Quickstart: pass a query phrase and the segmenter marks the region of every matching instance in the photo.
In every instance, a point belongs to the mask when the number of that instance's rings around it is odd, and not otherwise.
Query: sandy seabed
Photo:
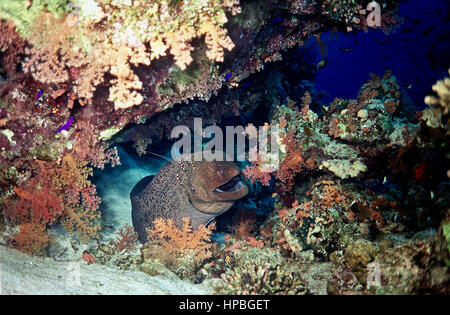
[[[32,257],[12,249],[0,246],[0,293],[5,295],[18,294],[187,294],[191,295],[212,293],[211,289],[204,285],[195,285],[179,279],[159,276],[150,276],[141,272],[121,270],[102,265],[94,264],[89,265],[83,261],[59,262],[49,258]]]

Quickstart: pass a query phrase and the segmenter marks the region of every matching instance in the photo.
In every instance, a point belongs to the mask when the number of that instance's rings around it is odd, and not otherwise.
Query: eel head
[[[223,161],[203,161],[195,164],[190,177],[190,199],[192,204],[199,210],[203,212],[217,215],[229,209],[235,201],[242,198],[248,194],[248,188],[241,180],[239,170],[233,162]]]

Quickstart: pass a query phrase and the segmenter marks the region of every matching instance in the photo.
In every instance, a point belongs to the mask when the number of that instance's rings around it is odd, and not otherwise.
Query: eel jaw
[[[234,193],[239,191],[245,187],[239,175],[236,176],[231,179],[231,180],[215,189],[214,192],[215,193],[219,194],[224,193]]]

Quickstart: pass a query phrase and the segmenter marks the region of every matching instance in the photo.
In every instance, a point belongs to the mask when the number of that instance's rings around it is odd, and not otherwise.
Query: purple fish
[[[42,88],[41,90],[40,88],[36,96],[36,99],[39,99],[43,92]]]
[[[227,73],[229,74],[226,74],[225,79],[226,80],[227,80],[231,77],[231,73]]]
[[[58,133],[64,130],[66,130],[70,127],[74,120],[74,117],[70,117],[65,124],[58,129],[57,132]]]

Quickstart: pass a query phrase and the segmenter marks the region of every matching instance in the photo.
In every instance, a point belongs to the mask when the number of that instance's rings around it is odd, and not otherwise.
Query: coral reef
[[[448,268],[445,264],[449,253],[445,248],[444,219],[447,208],[431,194],[433,209],[421,183],[425,183],[432,190],[437,189],[443,199],[447,199],[448,190],[429,180],[430,173],[445,182],[444,171],[447,162],[441,158],[442,166],[433,171],[428,163],[421,159],[430,154],[435,141],[446,141],[427,137],[427,127],[408,113],[408,102],[396,79],[389,71],[382,77],[373,76],[360,90],[357,100],[345,100],[337,99],[322,109],[322,117],[309,110],[310,98],[306,93],[298,108],[293,100],[287,98],[286,103],[278,106],[272,111],[272,123],[280,126],[280,140],[281,158],[279,170],[263,170],[258,163],[247,167],[243,172],[251,182],[260,181],[262,185],[269,185],[271,177],[276,179],[274,211],[260,228],[260,233],[253,236],[266,246],[278,249],[284,260],[299,261],[305,252],[311,252],[317,261],[332,261],[334,270],[327,282],[327,294],[408,294],[421,292],[445,294],[445,287],[448,282]],[[381,275],[378,283],[373,281],[374,271]],[[393,165],[389,171],[384,168],[386,161]],[[409,162],[404,159],[412,154],[416,155]],[[414,213],[409,210],[413,205],[419,209]],[[385,176],[382,182],[375,177]],[[417,259],[423,259],[424,263],[417,263]],[[435,129],[444,128],[442,124]]]
[[[36,0],[32,1],[1,1],[0,6],[0,242],[29,254],[47,255],[61,251],[54,242],[61,228],[78,242],[66,242],[73,255],[85,265],[103,265],[165,277],[207,283],[219,294],[448,294],[449,280],[450,245],[448,124],[449,120],[449,77],[437,82],[424,102],[431,107],[422,111],[409,99],[401,82],[389,70],[382,76],[373,75],[360,89],[355,99],[336,99],[325,105],[311,81],[318,70],[326,65],[325,59],[316,64],[309,60],[304,45],[308,38],[316,38],[322,55],[327,51],[320,34],[334,29],[345,32],[367,31],[372,25],[367,16],[367,1],[334,0],[192,1]],[[122,225],[117,235],[102,238],[101,199],[93,180],[94,170],[121,165],[116,145],[133,148],[140,157],[157,148],[162,153],[174,127],[181,124],[192,127],[194,117],[203,117],[203,125],[232,123],[252,127],[260,122],[270,137],[273,126],[280,129],[276,140],[280,155],[278,167],[266,163],[269,153],[260,153],[256,161],[239,165],[250,189],[249,197],[237,203],[234,218],[211,223],[194,230],[187,218],[179,229],[171,220],[157,219],[145,245],[139,244],[131,225]],[[388,33],[400,23],[397,1],[382,0],[381,29]],[[287,60],[285,66],[274,61]]]
[[[30,179],[22,185],[14,187],[14,193],[6,200],[3,215],[9,221],[27,226],[33,224],[40,228],[33,229],[34,234],[41,232],[46,235],[46,227],[60,222],[68,232],[76,232],[82,240],[86,240],[97,237],[100,226],[98,221],[100,217],[99,206],[101,199],[97,196],[96,187],[90,182],[89,177],[92,173],[92,168],[82,161],[72,153],[68,153],[60,161],[54,162],[36,161],[33,168],[36,174],[30,174]],[[20,231],[18,237],[23,241],[14,243],[20,249],[29,252],[29,247],[20,247],[24,242],[25,235],[31,235],[23,231],[32,231],[28,228]],[[43,241],[42,246],[48,245],[49,238],[44,237],[40,238],[36,237],[34,242]]]
[[[328,23],[320,22],[321,12],[317,3],[301,3],[291,1],[266,1],[240,4],[236,1],[207,2],[203,1],[160,1],[152,5],[143,5],[142,1],[123,2],[113,1],[51,1],[43,0],[30,2],[10,1],[2,2],[0,9],[2,35],[0,51],[2,65],[7,74],[6,81],[1,84],[0,137],[4,151],[2,155],[2,200],[6,199],[15,186],[26,180],[19,172],[28,169],[26,158],[55,162],[74,149],[80,159],[101,167],[104,160],[104,142],[131,123],[141,123],[156,113],[167,110],[177,103],[196,98],[207,100],[224,85],[238,87],[251,73],[262,69],[265,63],[280,59],[280,52],[299,43],[311,35],[331,27]],[[216,117],[230,111],[236,112],[255,102],[247,100],[239,104],[235,99],[216,104]],[[279,7],[293,17],[278,23],[268,23]],[[158,125],[174,124],[179,120],[168,117],[155,126],[160,137],[164,129]],[[73,124],[65,130],[57,131],[71,119]],[[386,10],[395,12],[396,4],[389,4]],[[191,105],[189,115],[196,113],[196,105]],[[144,143],[137,147],[142,151]]]

